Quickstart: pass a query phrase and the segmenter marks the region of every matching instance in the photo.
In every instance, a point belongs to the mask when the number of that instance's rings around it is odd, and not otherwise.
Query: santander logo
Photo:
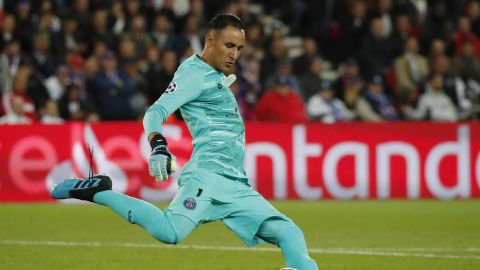
[[[245,158],[245,170],[252,186],[266,197],[274,199],[305,199],[309,200],[328,199],[421,199],[425,198],[452,199],[480,198],[480,125],[476,123],[448,124],[417,123],[334,125],[269,125],[267,133],[264,125],[247,124],[247,139]],[[48,191],[63,178],[88,177],[91,159],[95,173],[108,175],[113,179],[113,190],[150,201],[163,201],[172,199],[178,189],[177,180],[192,151],[191,139],[185,126],[176,124],[164,125],[163,132],[169,142],[169,148],[177,158],[177,171],[169,181],[158,183],[148,174],[147,163],[150,156],[150,148],[140,123],[103,123],[92,125],[81,123],[70,123],[65,125],[0,126],[0,171],[4,172],[0,180],[0,201],[51,201]],[[92,160],[87,147],[94,148]]]

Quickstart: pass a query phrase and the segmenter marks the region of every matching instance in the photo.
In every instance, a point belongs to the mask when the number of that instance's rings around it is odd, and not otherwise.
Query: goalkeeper
[[[234,76],[225,77],[234,65],[245,43],[244,27],[239,18],[230,14],[222,14],[215,17],[209,24],[209,30],[205,37],[205,48],[201,55],[194,54],[180,65],[166,91],[146,112],[143,123],[152,151],[149,163],[149,173],[159,181],[166,180],[175,170],[175,157],[169,152],[167,141],[162,135],[161,125],[169,115],[179,108],[192,136],[194,149],[190,160],[184,167],[178,182],[179,190],[169,206],[163,211],[147,202],[112,191],[110,177],[101,175],[82,179],[67,179],[55,186],[52,192],[53,197],[59,199],[73,198],[91,201],[109,207],[129,222],[141,226],[151,235],[163,243],[176,244],[182,241],[198,226],[203,223],[220,220],[246,244],[251,247],[261,242],[267,242],[279,246],[288,266],[301,270],[311,270],[318,269],[314,260],[309,257],[303,233],[293,221],[278,211],[256,191],[251,188],[243,167],[245,144],[245,128],[234,97],[229,88]]]

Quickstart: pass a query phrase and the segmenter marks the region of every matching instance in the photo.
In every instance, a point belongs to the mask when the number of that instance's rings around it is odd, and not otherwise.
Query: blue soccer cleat
[[[98,175],[93,177],[78,179],[66,179],[55,185],[51,193],[52,198],[57,199],[64,199],[73,198],[93,202],[93,196],[98,192],[112,189],[112,182],[109,176],[103,175]]]

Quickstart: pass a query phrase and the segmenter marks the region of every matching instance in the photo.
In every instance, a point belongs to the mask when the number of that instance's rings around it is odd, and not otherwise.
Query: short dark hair
[[[220,14],[216,16],[208,23],[208,27],[209,31],[212,30],[221,30],[229,26],[231,26],[241,30],[244,29],[244,25],[238,16],[232,14],[226,13],[222,14]]]

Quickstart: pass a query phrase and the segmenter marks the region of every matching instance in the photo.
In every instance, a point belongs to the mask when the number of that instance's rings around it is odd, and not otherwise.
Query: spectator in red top
[[[290,89],[290,78],[287,76],[278,75],[274,80],[275,84],[273,88],[265,93],[260,99],[256,105],[254,113],[258,121],[285,122],[291,123],[298,122],[302,122],[306,121],[306,117],[303,102],[299,95]]]
[[[469,18],[464,16],[459,18],[457,26],[458,31],[455,35],[454,37],[455,45],[455,52],[458,56],[460,54],[462,50],[462,46],[465,41],[469,41],[473,45],[475,53],[475,54],[478,58],[480,55],[480,40],[471,30],[471,23]]]

